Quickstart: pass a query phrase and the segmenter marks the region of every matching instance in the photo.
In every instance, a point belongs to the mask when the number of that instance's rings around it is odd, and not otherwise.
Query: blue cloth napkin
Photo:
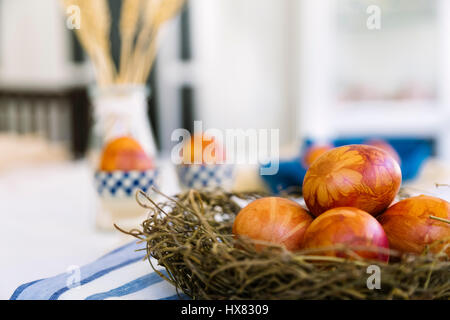
[[[50,278],[42,279],[21,285],[15,291],[10,299],[15,300],[55,300],[78,299],[93,300],[116,299],[135,299],[140,300],[144,299],[163,300],[188,299],[186,295],[182,294],[178,297],[175,287],[160,277],[150,266],[148,261],[144,259],[146,251],[135,251],[143,248],[145,244],[132,242],[113,251],[93,262],[79,268],[74,268],[69,271]],[[164,275],[168,275],[162,267],[158,267]],[[156,261],[152,259],[153,265],[157,265]]]

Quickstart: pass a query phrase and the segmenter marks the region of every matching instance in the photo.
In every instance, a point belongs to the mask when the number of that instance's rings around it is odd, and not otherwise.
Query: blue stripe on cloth
[[[121,286],[106,292],[98,293],[87,297],[86,300],[102,300],[113,297],[120,297],[134,293],[144,289],[154,284],[164,281],[164,279],[159,276],[155,271],[151,273],[143,276],[127,283]],[[167,276],[166,270],[161,272]]]
[[[17,297],[26,289],[32,285],[44,279],[38,279],[40,280],[31,281],[33,282],[26,283],[18,287],[14,292],[10,298],[10,300],[17,300]]]
[[[145,244],[138,244],[134,241],[111,252],[91,263],[80,268],[80,274],[81,276],[80,283],[85,284],[111,271],[140,260],[144,258],[146,254],[145,251],[135,251],[144,248]],[[11,297],[18,300],[31,300],[35,299],[42,300],[59,297],[60,295],[68,290],[67,285],[69,277],[73,277],[72,273],[67,272],[57,275],[57,276],[45,279],[26,285],[21,286],[21,291]],[[16,290],[17,292],[20,287]]]
[[[121,268],[128,265],[141,260],[143,258],[139,257],[127,261],[109,268],[104,269],[94,274],[87,278],[80,281],[81,286],[101,277],[113,271]],[[60,289],[50,296],[49,300],[57,300],[62,294],[71,289],[71,288],[67,287],[67,286]]]

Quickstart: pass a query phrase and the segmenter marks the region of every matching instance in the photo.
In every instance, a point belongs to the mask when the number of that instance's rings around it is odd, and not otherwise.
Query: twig
[[[450,220],[443,218],[431,215],[430,214],[429,218],[440,221],[445,223],[450,224]]]

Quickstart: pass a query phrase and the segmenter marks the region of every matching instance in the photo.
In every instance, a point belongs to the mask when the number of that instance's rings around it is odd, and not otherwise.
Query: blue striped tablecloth
[[[93,300],[114,299],[138,299],[171,300],[180,298],[176,292],[175,288],[151,269],[148,261],[143,260],[146,251],[136,251],[144,246],[144,244],[138,244],[134,241],[111,252],[91,263],[79,268],[71,268],[68,272],[62,273],[53,277],[39,280],[24,284],[17,288],[10,299],[15,300],[56,300],[79,299]],[[181,298],[188,299],[183,294]],[[156,267],[156,261],[152,261]],[[160,271],[165,273],[165,269]]]

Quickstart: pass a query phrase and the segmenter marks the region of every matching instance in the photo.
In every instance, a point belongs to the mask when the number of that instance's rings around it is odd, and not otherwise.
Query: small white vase
[[[101,154],[104,147],[110,140],[123,136],[130,136],[137,140],[148,155],[155,161],[156,157],[156,147],[148,115],[148,98],[150,91],[145,85],[116,85],[103,88],[95,87],[91,88],[90,93],[93,109],[93,124],[90,137],[89,160],[94,171],[98,170]],[[133,184],[132,178],[133,172],[109,172],[107,176],[109,180],[104,184],[104,188],[116,191],[111,194],[104,194],[98,190],[100,186],[96,176],[96,183],[98,206],[96,214],[96,226],[104,230],[112,230],[114,223],[126,228],[131,228],[143,221],[146,215],[146,209],[141,208],[136,202],[134,193],[136,188],[143,189],[137,184]],[[138,182],[150,175],[155,173],[143,171],[138,173],[139,179],[134,179]],[[128,193],[124,194],[125,189]]]
[[[150,93],[149,88],[143,85],[114,85],[103,88],[95,87],[91,88],[90,93],[94,111],[94,122],[91,134],[91,140],[90,144],[91,150],[98,154],[106,143],[114,138],[126,135],[130,135],[138,141],[149,156],[153,158],[156,156],[156,146],[148,115],[148,105],[147,100]]]

